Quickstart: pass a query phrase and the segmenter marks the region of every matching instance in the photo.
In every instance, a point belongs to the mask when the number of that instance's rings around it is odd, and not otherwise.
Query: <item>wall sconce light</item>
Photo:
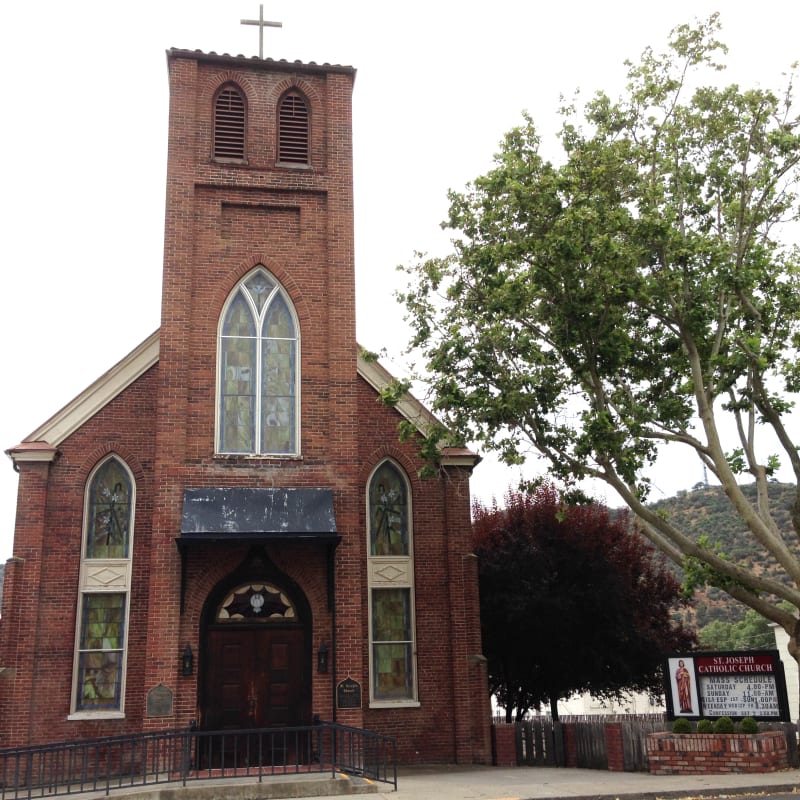
[[[192,676],[194,669],[194,657],[192,649],[189,643],[187,643],[181,658],[181,672],[183,676]]]
[[[317,654],[317,669],[319,673],[328,673],[328,648],[327,643],[323,641],[321,644]]]

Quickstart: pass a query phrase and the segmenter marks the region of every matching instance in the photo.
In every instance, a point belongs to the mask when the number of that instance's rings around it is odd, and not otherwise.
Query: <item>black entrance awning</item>
[[[333,490],[318,488],[261,489],[253,488],[191,488],[184,491],[184,497],[180,539],[187,543],[214,540],[251,540],[285,538],[318,538],[326,540],[338,538],[333,503]]]
[[[181,608],[183,604],[187,550],[191,547],[212,544],[302,542],[312,542],[328,545],[329,596],[332,590],[333,551],[341,538],[337,533],[333,502],[333,490],[321,488],[190,488],[184,490],[184,495],[180,536],[175,540],[181,555],[182,567]]]

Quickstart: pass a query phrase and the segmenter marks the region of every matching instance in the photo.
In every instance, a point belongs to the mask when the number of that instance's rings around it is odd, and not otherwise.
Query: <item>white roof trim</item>
[[[412,423],[423,436],[428,435],[432,426],[440,422],[424,405],[407,391],[398,401],[395,408],[405,419]],[[368,360],[363,357],[359,347],[358,366],[358,374],[379,393],[395,380],[394,376],[375,360]],[[461,467],[472,469],[481,461],[481,457],[467,448],[461,448],[441,447],[440,465],[444,466]]]
[[[157,330],[136,348],[42,425],[25,438],[24,442],[43,441],[55,447],[60,444],[150,368],[158,362],[159,352],[159,331]]]
[[[422,435],[427,435],[431,426],[438,422],[435,416],[420,402],[407,391],[398,401],[395,407],[399,413],[416,426]],[[357,368],[358,374],[379,393],[392,384],[395,379],[385,368],[376,361],[367,360],[359,352]]]

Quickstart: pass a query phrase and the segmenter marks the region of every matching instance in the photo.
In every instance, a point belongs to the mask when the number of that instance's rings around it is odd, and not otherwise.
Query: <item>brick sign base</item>
[[[759,773],[777,771],[788,767],[787,742],[783,731],[770,731],[756,734],[688,734],[656,733],[647,735],[647,751],[650,774],[667,775],[687,775],[733,773]]]

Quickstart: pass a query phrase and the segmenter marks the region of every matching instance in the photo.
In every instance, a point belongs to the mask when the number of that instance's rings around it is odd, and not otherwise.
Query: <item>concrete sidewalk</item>
[[[118,800],[275,800],[286,798],[311,797],[324,800],[362,795],[379,800],[656,800],[666,798],[733,797],[738,795],[797,792],[800,800],[800,770],[792,769],[771,773],[694,776],[652,776],[647,773],[614,772],[574,768],[449,766],[437,765],[426,767],[404,767],[399,769],[397,792],[389,785],[340,774],[300,774],[265,776],[260,783],[255,777],[192,781],[183,786],[178,782],[115,789],[109,797]],[[103,791],[95,791],[71,795],[76,800],[109,800]],[[15,800],[14,792],[6,792],[5,798]],[[27,800],[27,794],[24,790],[16,797]]]
[[[769,791],[786,792],[800,792],[800,770],[793,769],[770,773],[693,776],[653,776],[647,773],[634,773],[570,768],[520,767],[513,768],[481,767],[432,766],[421,768],[401,768],[398,775],[398,791],[379,783],[377,798],[388,800],[536,800],[540,798],[572,800],[596,798],[642,798],[652,800],[658,798],[739,795]]]

